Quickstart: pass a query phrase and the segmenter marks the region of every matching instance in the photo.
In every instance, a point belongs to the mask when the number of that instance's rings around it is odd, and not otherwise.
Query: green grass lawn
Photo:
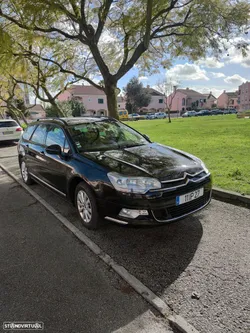
[[[142,133],[147,134],[153,142],[157,142],[177,148],[186,151],[195,155],[203,160],[211,172],[213,176],[214,185],[223,188],[235,191],[244,194],[250,194],[250,119],[237,119],[235,115],[211,116],[192,118],[183,118],[175,119],[169,124],[167,120],[144,120],[127,123]]]

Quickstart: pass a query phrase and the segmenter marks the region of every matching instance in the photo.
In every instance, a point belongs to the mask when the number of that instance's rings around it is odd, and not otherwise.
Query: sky
[[[228,91],[236,91],[243,82],[250,81],[250,50],[247,57],[243,58],[240,50],[230,46],[226,53],[218,60],[212,57],[208,57],[200,60],[194,63],[189,62],[185,59],[180,60],[176,59],[173,63],[171,68],[167,69],[160,68],[158,74],[144,76],[140,76],[136,68],[127,73],[119,82],[118,85],[120,89],[124,88],[128,82],[133,76],[137,76],[144,86],[149,85],[157,89],[157,84],[165,78],[163,77],[171,78],[171,82],[178,83],[178,87],[193,89],[202,93],[208,93],[211,91],[216,98],[225,90]],[[250,44],[250,38],[248,35],[243,38]]]

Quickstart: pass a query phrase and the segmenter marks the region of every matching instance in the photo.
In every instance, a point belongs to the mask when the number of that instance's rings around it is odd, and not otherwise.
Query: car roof
[[[11,119],[0,119],[0,122],[7,122],[12,121],[17,122],[15,120],[10,118]]]
[[[111,121],[115,121],[117,120],[111,117],[97,116],[83,116],[81,117],[68,117],[54,118],[50,118],[38,119],[32,123],[32,125],[40,123],[46,123],[46,122],[59,124],[69,126],[74,125],[87,123],[94,122],[102,121],[107,120]]]

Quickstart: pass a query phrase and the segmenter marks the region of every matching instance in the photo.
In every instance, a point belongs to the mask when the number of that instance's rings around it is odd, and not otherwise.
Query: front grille
[[[152,213],[155,219],[159,221],[165,221],[175,219],[191,213],[206,205],[210,199],[210,191],[208,191],[201,197],[195,200],[191,201],[187,203],[176,206],[172,206],[165,208],[167,209],[162,209],[152,210]]]
[[[204,180],[206,177],[210,177],[203,171],[198,174],[194,175],[194,176],[187,174],[185,178],[167,180],[167,182],[161,181],[162,185],[162,189],[173,189],[171,188],[186,186],[188,183],[190,181],[194,183],[197,183]]]

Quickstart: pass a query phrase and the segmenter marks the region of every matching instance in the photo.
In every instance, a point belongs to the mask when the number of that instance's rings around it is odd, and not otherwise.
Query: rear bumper
[[[12,135],[0,135],[0,142],[11,141],[18,141],[20,138],[22,134],[22,132],[17,132]]]
[[[122,224],[143,225],[157,225],[165,223],[168,223],[182,219],[191,214],[195,213],[204,208],[211,202],[212,183],[210,177],[204,182],[191,187],[191,191],[188,186],[180,190],[173,193],[162,193],[158,197],[150,198],[145,195],[140,197],[132,196],[129,197],[125,196],[119,196],[118,200],[111,200],[111,198],[105,201],[105,208],[102,204],[101,210],[102,215],[108,220]],[[176,206],[176,197],[202,187],[204,188],[204,195],[192,201]],[[135,218],[127,218],[120,215],[122,209],[140,210],[147,211],[147,215],[140,215]]]

